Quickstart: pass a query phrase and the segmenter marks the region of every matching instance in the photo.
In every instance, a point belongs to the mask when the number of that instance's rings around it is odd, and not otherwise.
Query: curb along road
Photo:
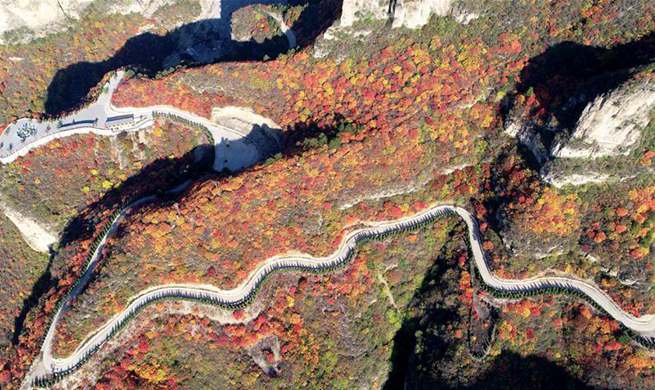
[[[241,308],[250,302],[263,282],[271,273],[279,271],[314,272],[330,272],[344,265],[354,256],[358,243],[417,228],[447,215],[456,215],[467,225],[469,242],[476,268],[484,284],[495,291],[514,294],[518,297],[537,292],[547,292],[553,289],[565,289],[583,294],[610,316],[643,338],[652,339],[655,334],[655,315],[636,317],[624,311],[603,291],[594,284],[572,276],[542,277],[523,279],[506,279],[495,276],[488,267],[486,256],[482,247],[477,221],[468,211],[460,207],[449,205],[436,205],[413,215],[395,220],[363,223],[367,226],[347,233],[333,253],[324,257],[315,257],[307,254],[274,256],[260,263],[239,286],[230,290],[223,290],[211,285],[185,284],[176,284],[156,286],[143,290],[131,299],[124,310],[114,316],[84,340],[71,355],[65,358],[52,358],[51,353],[51,343],[60,313],[55,315],[41,349],[41,363],[35,365],[23,384],[40,386],[51,384],[76,370],[144,307],[153,302],[163,299],[190,299],[231,309]],[[94,253],[90,263],[80,280],[79,287],[87,282],[106,239],[127,208],[114,219],[111,227],[106,231]],[[64,307],[80,288],[74,288],[60,307]]]

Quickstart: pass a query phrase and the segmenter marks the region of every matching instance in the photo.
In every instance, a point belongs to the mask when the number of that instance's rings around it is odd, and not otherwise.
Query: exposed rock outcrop
[[[543,142],[534,125],[531,121],[524,122],[518,119],[509,121],[504,130],[504,133],[511,137],[516,138],[518,142],[529,150],[536,162],[540,165],[546,164],[550,156],[550,152]]]
[[[223,107],[213,107],[211,115],[211,120],[216,123],[241,132],[245,134],[251,133],[253,130],[265,133],[275,144],[274,148],[279,147],[282,141],[282,131],[280,126],[270,119],[255,113],[251,108],[245,107],[225,106]]]
[[[393,27],[406,27],[412,29],[419,28],[427,24],[430,18],[433,14],[439,16],[448,16],[452,14],[454,0],[399,0],[396,5],[393,17]]]
[[[515,139],[529,151],[530,157],[539,168],[543,179],[556,187],[585,185],[586,184],[621,181],[637,176],[641,166],[635,166],[633,153],[647,142],[644,132],[655,114],[655,78],[652,70],[647,69],[634,74],[631,78],[606,92],[596,93],[591,82],[565,100],[563,107],[571,107],[581,102],[589,102],[580,106],[580,113],[567,126],[554,119],[558,114],[552,115],[550,119],[536,120],[518,110],[519,114],[512,114],[507,121],[504,132]],[[607,75],[604,80],[611,79],[612,75]]]
[[[51,247],[57,240],[56,236],[45,227],[33,219],[22,214],[1,200],[0,201],[0,211],[16,226],[26,243],[34,250],[38,252],[48,253]]]
[[[21,29],[25,29],[37,31],[44,29],[50,25],[64,21],[68,18],[79,19],[80,13],[94,0],[0,0],[0,33]]]
[[[340,27],[350,27],[358,21],[367,19],[384,20],[388,18],[390,13],[389,4],[389,0],[344,0],[343,3],[340,21]]]
[[[134,13],[142,15],[149,18],[159,9],[164,6],[176,3],[179,0],[147,0],[143,1],[137,0],[123,0],[121,1],[116,1],[109,10],[109,14],[125,14]]]
[[[345,38],[349,40],[358,39],[364,42],[366,37],[374,30],[376,21],[378,28],[381,23],[390,23],[392,28],[398,28],[403,27],[411,29],[418,29],[427,24],[433,15],[453,17],[457,22],[465,24],[478,17],[478,14],[468,9],[459,0],[343,0],[341,19],[326,31],[321,39],[317,41],[314,47],[314,57],[320,58],[339,50],[341,40]]]
[[[280,151],[282,140],[282,130],[275,122],[256,113],[249,108],[228,106],[213,109],[211,119],[217,124],[238,132],[244,137],[238,140],[218,142],[215,151],[218,156],[235,156],[232,162],[228,162],[229,158],[224,160],[225,166],[231,171],[236,171],[252,165],[269,157]],[[214,164],[215,170],[218,165]]]
[[[176,3],[179,0],[118,0],[111,2],[104,2],[100,3],[94,0],[0,0],[0,43],[6,43],[1,35],[11,32],[21,32],[18,41],[26,41],[65,29],[71,20],[78,20],[89,7],[96,7],[95,10],[100,13],[113,14],[124,14],[135,13],[140,14],[147,18],[151,17],[157,10],[164,6]],[[220,0],[199,0],[201,11],[197,18],[201,19],[208,18],[220,12]]]
[[[557,158],[594,158],[629,154],[632,148],[640,138],[642,129],[649,123],[651,110],[655,109],[655,83],[648,80],[638,82],[630,82],[611,92],[598,97],[585,108],[569,140],[558,144],[553,148],[552,155]]]
[[[453,16],[459,21],[465,23],[476,17],[475,15],[456,9],[454,0],[344,0],[340,23],[340,27],[352,27],[356,22],[369,19],[378,20],[393,19],[392,27],[406,27],[412,29],[419,28],[427,24],[432,15],[443,16]]]
[[[544,176],[544,180],[555,187],[560,188],[568,185],[577,186],[592,183],[603,183],[610,179],[609,175],[596,172],[587,172],[584,174],[578,174],[576,173],[568,175],[558,175],[550,172]]]

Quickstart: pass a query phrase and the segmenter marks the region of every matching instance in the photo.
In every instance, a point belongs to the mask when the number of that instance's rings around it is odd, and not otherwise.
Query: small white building
[[[120,115],[107,118],[106,125],[107,129],[117,132],[123,131],[134,127],[135,123],[135,119],[133,114],[126,114],[124,115]]]

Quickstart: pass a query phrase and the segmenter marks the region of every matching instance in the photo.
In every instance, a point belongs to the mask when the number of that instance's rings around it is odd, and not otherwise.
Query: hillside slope
[[[473,2],[399,2],[401,6],[424,5],[425,23],[396,28],[348,9],[349,15],[335,13],[333,0],[298,7],[254,8],[239,13],[241,28],[264,43],[270,26],[263,12],[277,9],[284,20],[304,20],[310,8],[320,34],[333,21],[350,17],[361,34],[330,29],[316,43],[334,45],[317,57],[313,40],[293,51],[260,61],[225,61],[185,67],[153,78],[135,74],[120,84],[112,103],[122,108],[165,105],[234,127],[241,126],[226,114],[240,112],[276,125],[277,155],[241,172],[213,172],[203,163],[187,175],[195,147],[211,141],[196,126],[176,120],[161,122],[143,134],[149,141],[120,138],[119,155],[106,157],[117,146],[85,136],[38,148],[16,163],[2,167],[3,193],[34,214],[46,207],[61,215],[60,224],[76,216],[84,228],[70,224],[53,260],[49,283],[31,306],[15,346],[7,348],[0,362],[0,384],[17,389],[39,353],[40,341],[58,305],[82,272],[97,240],[119,209],[142,196],[153,196],[124,215],[98,255],[98,267],[63,314],[54,334],[53,354],[69,356],[85,338],[126,307],[132,297],[148,287],[172,283],[210,284],[225,290],[236,286],[264,259],[292,251],[321,256],[331,253],[344,235],[364,222],[397,219],[436,204],[456,204],[469,210],[479,222],[490,269],[504,279],[561,274],[597,285],[632,316],[655,314],[652,256],[655,218],[655,180],[650,167],[655,151],[651,136],[654,124],[650,103],[655,7],[649,2]],[[220,383],[226,388],[443,388],[529,386],[547,388],[554,378],[575,387],[650,388],[655,382],[655,360],[619,323],[575,296],[557,295],[497,297],[486,290],[474,270],[465,227],[452,217],[411,231],[363,244],[347,267],[325,274],[278,273],[266,280],[253,303],[232,311],[197,302],[162,301],[146,307],[92,357],[57,385],[63,388],[204,388]],[[564,155],[553,152],[609,138],[626,147],[627,153]],[[616,168],[616,180],[553,186],[547,175],[587,175],[587,167],[609,175],[608,166]],[[617,121],[612,133],[590,130],[605,115]],[[453,10],[475,9],[477,18],[461,20]],[[46,181],[53,171],[68,171],[58,183]],[[299,43],[311,35],[305,30],[297,30]],[[191,181],[167,194],[183,178]],[[61,194],[74,189],[76,195],[66,200]],[[448,3],[448,12],[432,12]],[[248,20],[262,23],[248,30]],[[624,97],[638,95],[640,104]]]

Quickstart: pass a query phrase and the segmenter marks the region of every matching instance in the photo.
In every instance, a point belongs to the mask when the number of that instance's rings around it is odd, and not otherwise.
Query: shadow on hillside
[[[418,363],[414,352],[417,344],[416,333],[419,329],[425,329],[428,323],[450,323],[459,321],[458,313],[452,308],[440,307],[426,297],[433,291],[443,291],[444,295],[449,286],[445,274],[449,267],[458,267],[453,260],[453,256],[449,256],[450,243],[458,243],[461,237],[455,228],[449,232],[444,244],[435,258],[431,267],[427,272],[420,286],[411,299],[409,307],[420,307],[424,309],[421,316],[405,318],[401,327],[394,337],[394,343],[391,358],[391,369],[387,380],[383,388],[385,390],[405,389],[408,378],[416,376],[410,371],[415,369]],[[448,346],[442,338],[433,337],[428,339],[424,349],[441,358],[445,355]]]
[[[232,0],[222,4],[220,17],[186,24],[163,36],[145,33],[132,38],[110,58],[99,62],[80,62],[58,71],[49,85],[45,107],[47,116],[57,116],[80,106],[91,91],[109,71],[127,67],[148,77],[155,77],[158,73],[180,66],[200,66],[219,61],[254,61],[277,57],[289,50],[287,38],[282,35],[261,43],[232,41],[230,35],[232,13],[247,5],[284,3],[280,0]],[[191,182],[204,178],[208,180],[231,174],[227,171],[219,174],[211,172],[211,161],[193,162],[199,154],[212,156],[213,145],[200,145],[180,158],[157,160],[83,210],[65,226],[58,246],[60,250],[79,240],[90,240],[95,233],[95,226],[104,220],[97,216],[106,215],[147,194],[156,193],[160,196],[156,204],[163,206],[175,201],[180,195],[165,195],[163,188],[173,188],[187,181]],[[339,17],[343,0],[290,0],[288,5],[306,5],[299,18],[291,27],[296,34],[297,48],[301,49],[309,45]],[[14,323],[13,343],[18,344],[28,314],[58,283],[63,276],[65,264],[53,263],[57,254],[53,253],[46,270],[34,285],[31,294],[23,302],[23,306]],[[292,156],[306,150],[297,142],[322,132],[330,138],[336,135],[334,129],[323,129],[313,124],[300,124],[290,129],[282,141],[282,155]]]
[[[594,389],[573,376],[563,367],[545,358],[535,355],[529,355],[525,357],[513,352],[505,351],[495,358],[488,369],[482,373],[478,379],[471,385],[463,387],[450,387],[456,389],[548,389],[554,390],[575,389]],[[445,389],[449,387],[440,387]]]
[[[447,297],[460,295],[459,277],[446,274],[446,270],[458,268],[455,252],[466,249],[465,234],[461,226],[451,230],[431,269],[427,273],[420,287],[415,293],[410,303],[410,307],[419,308],[420,315],[405,319],[395,337],[391,360],[391,369],[383,390],[408,389],[583,389],[590,388],[570,374],[566,369],[547,359],[534,355],[524,357],[512,352],[504,351],[492,361],[479,363],[470,360],[479,367],[452,367],[441,366],[442,362],[463,358],[458,355],[456,343],[467,343],[461,339],[454,339],[446,334],[453,332],[445,330],[452,325],[454,329],[467,320],[459,316],[457,308],[462,303],[449,304]],[[449,369],[458,369],[461,376],[466,372],[475,372],[477,368],[479,375],[475,378],[462,378],[466,384],[448,383],[440,375],[452,378],[453,373]],[[417,341],[418,332],[422,333],[420,345]],[[417,353],[417,343],[421,352]]]
[[[556,119],[558,128],[570,130],[574,127],[584,108],[597,97],[616,88],[635,74],[639,67],[655,62],[655,32],[638,40],[610,47],[589,46],[567,41],[555,44],[542,53],[530,59],[521,72],[515,93],[507,95],[501,105],[501,112],[506,122],[515,104],[516,96],[532,90],[541,108]],[[540,133],[545,146],[549,150],[557,132],[544,129]]]
[[[262,151],[266,155],[259,163],[267,164],[280,159],[289,159],[311,150],[331,143],[340,137],[339,127],[323,127],[313,122],[299,123],[289,127],[284,132],[276,134],[279,148],[267,148]],[[187,180],[193,185],[199,186],[208,181],[216,181],[236,176],[244,171],[260,169],[260,167],[250,167],[234,172],[224,168],[220,173],[212,170],[212,162],[207,162],[203,169],[198,171],[191,177],[186,177],[182,180],[178,180],[178,184]],[[164,190],[158,190],[159,197],[157,201],[146,203],[141,208],[150,212],[160,208],[170,207],[186,195],[187,190],[174,194],[166,194]],[[344,123],[345,119],[341,114],[335,116],[336,123]],[[120,230],[116,237],[122,236]],[[151,192],[141,192],[146,195]],[[137,199],[133,195],[130,199]],[[218,151],[222,150],[219,144]],[[169,186],[164,188],[174,188]]]
[[[147,32],[129,39],[122,48],[109,58],[99,62],[78,62],[58,71],[48,87],[45,105],[45,116],[54,117],[77,108],[85,102],[92,88],[96,87],[106,73],[122,68],[129,68],[148,77],[154,77],[164,71],[170,71],[179,66],[191,67],[226,61],[258,61],[268,58],[272,59],[289,50],[287,38],[282,34],[261,43],[251,40],[247,42],[231,41],[231,18],[233,13],[240,8],[255,4],[273,4],[284,3],[284,0],[229,0],[222,3],[220,18],[203,20],[183,25],[162,36]],[[311,43],[331,25],[340,16],[342,0],[292,0],[286,2],[291,5],[306,5],[298,20],[291,27],[297,35],[298,48],[302,49]]]
[[[20,312],[14,321],[13,343],[17,344],[22,333],[27,315],[52,288],[57,286],[58,282],[64,275],[64,269],[67,265],[65,261],[58,261],[61,255],[65,256],[69,245],[79,240],[88,240],[94,237],[97,224],[106,223],[107,216],[132,200],[140,198],[151,193],[159,193],[158,188],[172,188],[176,185],[193,178],[209,169],[213,160],[213,146],[207,145],[201,145],[180,157],[175,159],[165,158],[156,160],[144,168],[137,174],[130,177],[118,187],[105,193],[102,198],[83,209],[77,216],[67,223],[62,233],[57,250],[52,252],[46,270],[34,285],[30,294],[24,301]]]
[[[57,290],[58,282],[74,272],[65,258],[79,252],[86,252],[88,248],[80,248],[78,242],[96,238],[97,225],[108,223],[108,216],[131,202],[149,195],[157,195],[156,199],[138,207],[148,210],[169,206],[179,201],[189,190],[184,184],[201,184],[207,181],[223,179],[240,174],[226,170],[219,173],[212,171],[214,157],[214,145],[203,144],[196,147],[179,158],[162,158],[153,162],[115,188],[107,192],[97,201],[86,207],[65,226],[56,253],[52,254],[47,269],[34,286],[29,297],[23,301],[23,306],[15,321],[13,340],[14,344],[20,343],[19,337],[24,332],[25,322],[29,312],[43,302],[44,297],[62,292]],[[279,152],[274,158],[289,158],[305,152],[312,148],[303,140],[325,139],[326,144],[339,137],[339,132],[334,128],[325,128],[313,123],[302,123],[290,127],[281,135]],[[181,191],[170,193],[167,190],[181,187]],[[115,236],[120,237],[124,232],[119,229]],[[342,116],[336,115],[337,120],[343,120]],[[272,149],[263,153],[272,153]]]
[[[526,199],[532,198],[536,200],[543,188],[543,184],[537,172],[531,164],[527,151],[519,145],[509,145],[497,154],[491,166],[491,173],[487,178],[482,186],[489,196],[482,197],[481,201],[486,213],[483,219],[489,224],[489,228],[495,232],[498,236],[502,236],[501,232],[511,226],[513,218],[509,215],[512,211],[512,204],[522,197]],[[517,173],[521,174],[521,180],[512,179]],[[503,252],[503,247],[495,249]],[[519,160],[516,155],[521,156]]]
[[[29,296],[23,300],[21,310],[14,320],[14,331],[12,335],[12,345],[18,345],[20,332],[16,332],[16,328],[22,330],[26,317],[30,310],[38,304],[39,300],[52,286],[52,276],[51,269],[54,257],[54,252],[51,252],[49,256],[47,265],[44,271],[34,284]]]

